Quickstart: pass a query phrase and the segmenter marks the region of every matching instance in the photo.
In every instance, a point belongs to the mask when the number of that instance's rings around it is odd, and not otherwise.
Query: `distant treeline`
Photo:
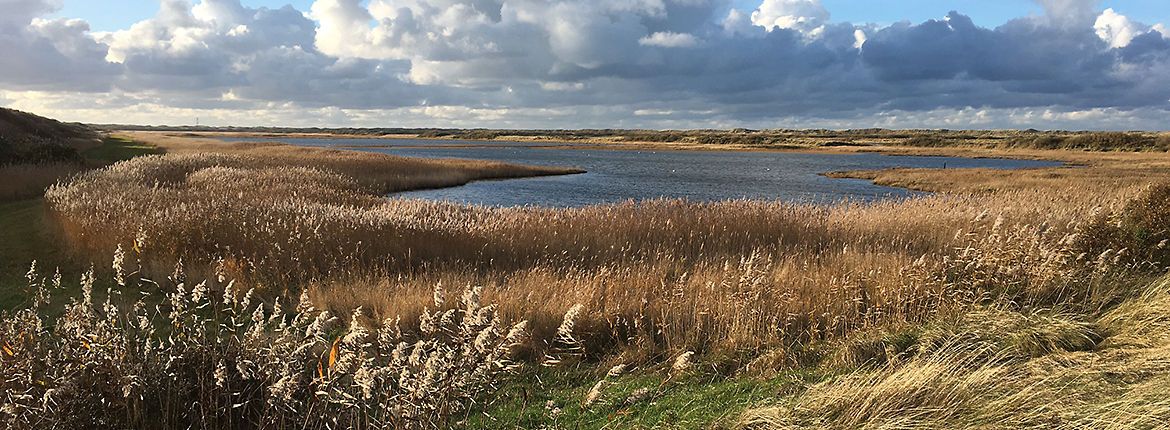
[[[549,129],[514,130],[506,129],[392,128],[318,128],[246,127],[194,127],[97,125],[98,129],[115,130],[190,132],[241,132],[267,134],[316,133],[362,136],[409,135],[427,138],[477,140],[524,139],[559,141],[595,141],[599,140],[656,143],[684,143],[710,145],[730,145],[766,148],[829,146],[901,145],[923,147],[971,146],[1003,148],[1052,149],[1102,151],[1170,151],[1170,134],[1149,132],[1081,132],[1026,130],[904,130],[870,129],[840,130],[815,129],[805,130],[783,129],[758,130],[746,129],[716,130],[712,129],[688,130],[584,129],[577,130]]]

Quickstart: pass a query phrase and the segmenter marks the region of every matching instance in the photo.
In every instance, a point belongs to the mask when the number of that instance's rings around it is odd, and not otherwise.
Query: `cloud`
[[[108,46],[107,58],[122,65],[124,71],[114,85],[120,90],[171,99],[173,104],[184,106],[212,105],[220,101],[229,101],[241,108],[269,106],[273,103],[295,103],[309,107],[329,106],[342,108],[391,107],[415,104],[420,97],[414,86],[403,81],[402,76],[409,72],[409,64],[399,61],[376,61],[327,55],[316,48],[317,24],[289,5],[278,9],[244,7],[236,0],[205,0],[193,6],[182,0],[164,0],[158,14],[127,29],[100,36],[99,40]]]
[[[53,88],[74,90],[81,89],[99,91],[107,88],[110,82],[119,71],[117,66],[104,61],[105,48],[90,37],[88,24],[83,21],[62,19],[48,20],[39,17],[60,9],[61,1],[43,0],[0,0],[0,46],[3,51],[0,55],[0,83],[12,89],[32,89]]]
[[[806,33],[810,33],[821,27],[829,19],[830,14],[823,6],[820,0],[763,0],[759,7],[752,13],[751,20],[753,24],[763,27],[769,31],[775,28],[792,29]]]
[[[661,32],[654,33],[639,39],[639,44],[645,46],[654,46],[668,48],[682,48],[693,47],[698,44],[698,40],[693,35],[685,33]]]
[[[1099,10],[1098,6],[1102,0],[1036,0],[1045,9],[1045,17],[1048,24],[1058,27],[1073,28],[1082,28],[1086,25],[1091,25]]]
[[[130,120],[156,122],[198,116],[243,124],[326,125],[449,125],[499,127],[565,127],[852,126],[1041,127],[1045,124],[1114,127],[1164,127],[1163,117],[1170,112],[1170,36],[1163,25],[1141,23],[1090,0],[1038,0],[1045,14],[1018,18],[996,28],[980,27],[959,11],[940,19],[883,26],[830,21],[830,12],[817,0],[764,0],[750,12],[734,9],[727,0],[316,0],[309,9],[246,7],[237,0],[164,0],[157,15],[119,31],[95,34],[83,20],[43,19],[60,5],[50,0],[0,0],[6,13],[0,17],[0,101],[78,120]]]
[[[0,0],[0,8],[4,13],[0,15],[0,29],[9,29],[5,27],[14,27],[18,28],[28,24],[34,19],[59,10],[63,4],[63,0]]]
[[[1170,39],[1170,29],[1167,28],[1166,25],[1160,23],[1155,25],[1151,28],[1155,31],[1161,34],[1165,38]]]
[[[1116,12],[1111,8],[1105,10],[1096,20],[1094,26],[1096,33],[1100,38],[1108,43],[1112,48],[1122,48],[1130,44],[1133,39],[1144,32],[1141,28],[1127,17]]]

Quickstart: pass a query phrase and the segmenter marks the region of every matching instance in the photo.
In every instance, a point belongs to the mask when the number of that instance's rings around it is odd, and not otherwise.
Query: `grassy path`
[[[165,151],[155,146],[133,141],[122,137],[106,137],[101,145],[82,152],[82,156],[90,163],[102,166],[144,155],[160,154]]]
[[[47,274],[55,268],[61,268],[62,274],[71,279],[79,275],[82,265],[72,259],[63,239],[52,222],[49,210],[43,198],[38,198],[0,203],[0,310],[19,308],[25,301],[25,276],[31,262],[36,260],[40,271]],[[103,144],[82,152],[88,166],[97,168],[139,156],[162,153],[159,148],[116,137],[110,137],[103,140]]]
[[[65,251],[53,233],[48,217],[48,211],[42,198],[14,202],[0,203],[0,288],[0,309],[12,309],[20,306],[24,300],[24,275],[27,271],[32,260],[38,260],[41,267],[57,266],[62,262]]]

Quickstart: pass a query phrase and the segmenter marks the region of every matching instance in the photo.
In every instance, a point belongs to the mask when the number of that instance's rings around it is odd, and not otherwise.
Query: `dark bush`
[[[920,147],[940,147],[953,145],[953,143],[947,139],[937,136],[924,135],[913,137],[901,142],[902,145]]]
[[[1159,136],[1156,142],[1156,146],[1159,150],[1164,151],[1170,151],[1170,134],[1164,134]]]
[[[1013,139],[1010,145],[1014,147],[1036,149],[1056,149],[1094,151],[1163,151],[1170,150],[1170,137],[1165,136],[1157,137],[1141,133],[1111,132],[1083,132],[1085,133],[1067,134],[1044,133],[1046,134],[1030,133]]]
[[[753,134],[741,134],[721,133],[719,134],[704,134],[697,137],[696,141],[701,144],[724,145],[731,145],[735,144],[749,146],[761,146],[773,143],[775,139],[763,135]]]
[[[1076,251],[1084,254],[1088,258],[1095,258],[1107,252],[1114,253],[1124,250],[1127,256],[1137,261],[1155,264],[1162,268],[1170,267],[1170,182],[1153,186],[1126,204],[1122,210],[1114,214],[1101,214],[1080,229],[1080,236],[1076,242]]]
[[[1072,149],[1102,151],[1137,151],[1154,149],[1156,144],[1155,138],[1143,134],[1114,132],[1095,132],[1074,135],[1066,140],[1064,145],[1065,149]]]
[[[1119,226],[1129,240],[1129,244],[1135,252],[1147,254],[1151,261],[1165,265],[1170,263],[1170,184],[1163,183],[1152,187],[1137,198],[1128,203],[1121,215]]]
[[[81,162],[82,158],[76,149],[65,145],[53,143],[37,143],[15,142],[4,136],[0,136],[0,166],[16,164],[42,164],[62,162]]]
[[[1065,147],[1065,137],[1054,135],[1034,135],[1032,136],[1026,136],[1018,138],[1012,141],[1011,146],[1020,148],[1039,149],[1060,149]]]

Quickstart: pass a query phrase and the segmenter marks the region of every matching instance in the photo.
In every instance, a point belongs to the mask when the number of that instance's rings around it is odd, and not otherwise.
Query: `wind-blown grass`
[[[1029,324],[1002,323],[1004,318],[1020,318],[1014,312],[984,311],[973,313],[947,334],[937,333],[938,347],[911,352],[904,361],[831,378],[776,406],[749,410],[738,419],[737,426],[762,429],[815,428],[1038,428],[1076,429],[1087,428],[1134,429],[1161,428],[1170,418],[1170,403],[1162,394],[1166,388],[1170,345],[1162,334],[1170,309],[1166,308],[1168,279],[1152,283],[1143,293],[1091,323],[1072,321],[1061,315],[1035,315]]]

